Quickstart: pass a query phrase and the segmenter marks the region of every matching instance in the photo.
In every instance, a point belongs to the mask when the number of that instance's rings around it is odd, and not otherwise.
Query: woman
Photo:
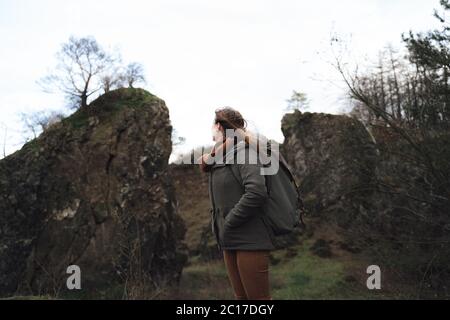
[[[250,152],[258,152],[259,147],[253,149],[255,137],[246,130],[246,122],[238,111],[228,107],[215,110],[215,118],[212,128],[215,144],[210,154],[204,154],[199,160],[201,171],[209,173],[209,195],[211,203],[212,223],[212,231],[217,240],[218,248],[223,250],[223,256],[227,271],[236,299],[266,299],[271,300],[269,281],[269,258],[270,250],[274,250],[273,234],[262,218],[263,212],[262,207],[268,197],[264,176],[260,172],[260,161],[255,164],[239,161],[229,161],[226,154],[244,152],[248,156]],[[225,138],[231,129],[237,136],[240,143],[236,144],[233,138]],[[228,166],[236,166],[241,177],[239,181]]]

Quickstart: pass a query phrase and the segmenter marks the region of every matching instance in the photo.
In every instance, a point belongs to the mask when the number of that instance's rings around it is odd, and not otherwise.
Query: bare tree
[[[435,71],[428,66],[420,66],[416,61],[400,57],[391,47],[381,54],[378,64],[361,71],[361,67],[347,59],[348,53],[337,52],[332,48],[334,55],[334,65],[348,89],[348,93],[355,106],[351,113],[365,122],[369,122],[371,131],[378,133],[376,144],[380,156],[379,169],[369,189],[376,193],[380,200],[379,215],[361,216],[365,223],[359,224],[358,239],[368,234],[375,239],[384,241],[383,254],[387,258],[389,250],[399,261],[406,257],[413,265],[408,272],[397,268],[394,264],[390,265],[399,273],[422,278],[417,290],[420,296],[424,282],[430,286],[442,291],[441,283],[449,283],[450,272],[448,251],[450,218],[449,214],[450,200],[450,154],[448,130],[445,130],[445,111],[438,107],[445,104],[445,90],[440,98],[436,93],[436,87],[445,88],[441,78],[435,76]],[[379,249],[374,245],[372,253],[379,255]],[[339,40],[335,39],[332,44],[339,47]],[[439,113],[442,124],[436,124]],[[443,103],[438,102],[439,98],[443,99]],[[442,77],[446,77],[443,71]]]
[[[58,63],[54,72],[37,82],[46,92],[52,92],[55,87],[63,92],[73,108],[86,107],[88,98],[94,93],[101,89],[101,84],[100,77],[114,62],[112,55],[108,53],[100,47],[96,40],[92,37],[77,38],[72,36],[67,43],[63,44],[60,51],[57,54]]]
[[[122,58],[119,52],[116,51],[111,54],[111,64],[106,67],[102,73],[99,78],[101,87],[105,93],[118,88],[124,87],[123,71],[122,62]]]
[[[426,150],[410,132],[409,128],[404,126],[404,124],[396,119],[395,114],[386,109],[386,106],[380,98],[380,94],[373,94],[370,87],[375,84],[370,82],[372,78],[365,75],[361,75],[357,66],[355,71],[349,70],[347,65],[341,56],[335,54],[335,59],[334,66],[341,76],[349,91],[350,98],[369,109],[375,116],[387,126],[388,126],[409,144],[409,145],[423,162],[424,166],[428,168],[434,177],[438,179],[441,177],[435,167],[434,163]],[[379,93],[379,88],[374,88],[374,91]],[[420,133],[426,134],[425,130]]]
[[[142,65],[141,64],[136,62],[131,62],[133,63],[130,63],[126,66],[122,76],[123,81],[129,86],[127,87],[133,88],[134,83],[145,83],[144,69]]]
[[[285,111],[297,110],[304,111],[308,109],[309,107],[309,101],[306,94],[302,92],[299,92],[294,90],[290,99],[286,100],[288,104],[288,105]]]
[[[23,132],[26,137],[30,136],[31,135],[34,139],[38,136],[40,129],[38,125],[37,126],[33,120],[32,122],[30,115],[26,113],[22,112],[19,115],[21,121],[24,128]]]
[[[186,139],[185,137],[179,136],[178,131],[175,129],[173,129],[172,132],[172,138],[171,136],[172,141],[172,145],[175,146],[183,145],[185,143]]]
[[[51,126],[56,123],[60,121],[64,118],[64,114],[60,112],[56,111],[36,111],[38,112],[26,113],[20,113],[19,116],[24,127],[24,135],[27,141],[32,135],[32,138],[36,138],[40,133],[45,131]]]
[[[101,76],[100,81],[105,94],[106,93],[114,89],[122,87],[123,82],[120,74],[119,71],[113,71],[112,73],[108,73]]]

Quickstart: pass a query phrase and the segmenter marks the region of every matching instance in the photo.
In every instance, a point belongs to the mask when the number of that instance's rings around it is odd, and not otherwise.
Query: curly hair
[[[220,123],[224,129],[243,129],[244,131],[247,126],[247,122],[242,116],[240,112],[230,107],[223,107],[215,110],[215,123]]]

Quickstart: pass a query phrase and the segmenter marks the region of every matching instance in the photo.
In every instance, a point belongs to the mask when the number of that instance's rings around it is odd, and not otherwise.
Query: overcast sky
[[[188,150],[194,147],[212,143],[210,130],[215,108],[225,106],[237,108],[249,121],[250,127],[279,142],[283,141],[280,123],[288,99],[294,90],[305,92],[310,99],[312,112],[339,113],[344,106],[342,85],[336,84],[337,74],[327,61],[330,35],[335,33],[352,38],[350,45],[354,56],[360,61],[367,61],[388,44],[401,47],[401,34],[410,30],[425,31],[436,26],[432,10],[439,7],[439,0],[332,0],[312,1],[290,0],[143,0],[139,1],[29,0],[0,0],[0,146],[2,146],[7,125],[6,146],[7,154],[19,149],[23,140],[20,133],[21,125],[17,113],[44,109],[59,110],[65,105],[61,96],[44,93],[36,83],[55,63],[55,53],[70,36],[93,36],[106,48],[119,48],[125,61],[138,61],[144,65],[148,83],[143,87],[166,101],[174,129],[187,140],[180,150]]]

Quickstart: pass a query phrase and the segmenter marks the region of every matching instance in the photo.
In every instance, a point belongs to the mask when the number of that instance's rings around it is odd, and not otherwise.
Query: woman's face
[[[219,124],[221,123],[213,123],[212,128],[211,126],[212,136],[213,141],[217,142],[223,140],[223,130],[221,125]]]

